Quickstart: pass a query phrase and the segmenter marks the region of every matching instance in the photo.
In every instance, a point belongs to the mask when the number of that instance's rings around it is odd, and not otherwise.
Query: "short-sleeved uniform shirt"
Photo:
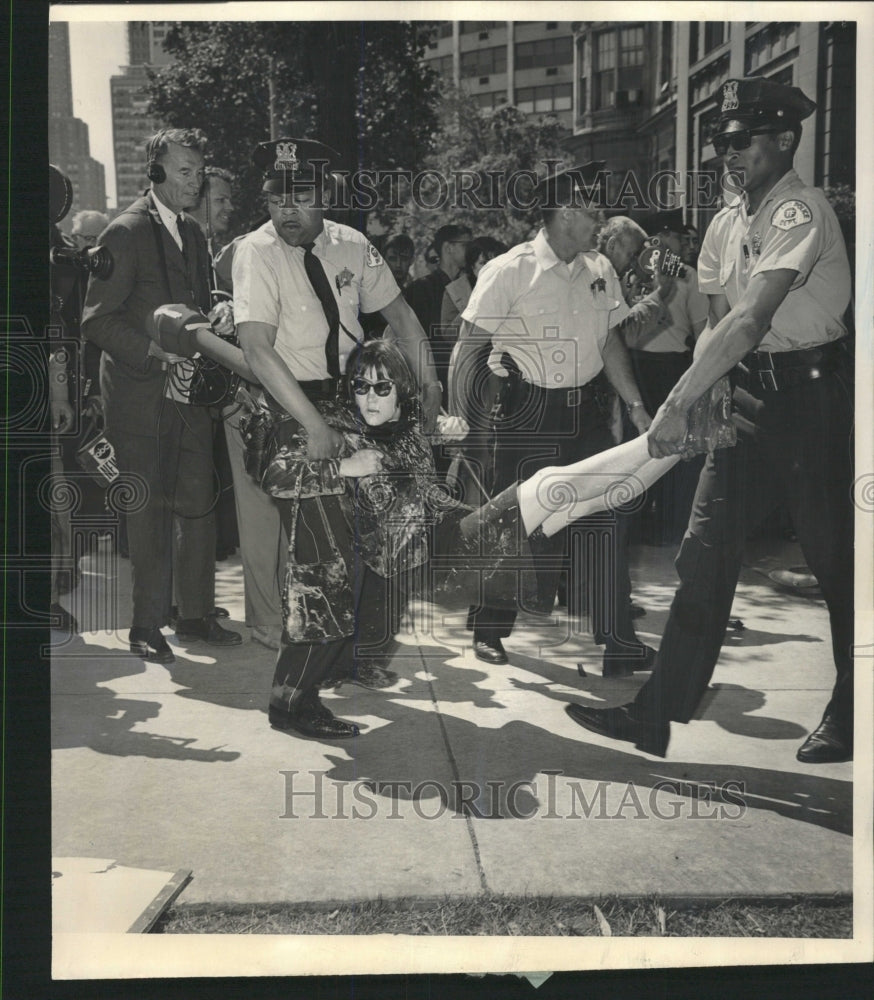
[[[724,294],[732,308],[740,301],[753,275],[770,270],[795,269],[799,274],[775,314],[759,349],[776,353],[810,347],[842,338],[847,333],[842,317],[850,301],[851,290],[849,265],[845,245],[835,213],[820,189],[806,186],[792,169],[777,182],[751,218],[744,197],[719,212],[706,232],[698,262],[699,289],[706,294]]]
[[[533,241],[523,243],[484,265],[462,317],[492,335],[493,348],[488,364],[498,372],[500,355],[505,351],[516,361],[524,379],[547,389],[578,387],[590,382],[603,368],[602,351],[609,330],[620,322],[630,313],[621,292],[619,280],[608,259],[595,251],[579,253],[569,265],[556,257],[542,229]]]
[[[236,247],[233,262],[234,322],[261,322],[278,328],[274,348],[297,380],[307,381],[329,378],[325,354],[328,324],[322,305],[306,275],[303,247],[291,247],[278,236],[272,222],[268,221],[257,230],[243,238]],[[398,286],[381,256],[364,235],[350,227],[325,219],[323,229],[314,242],[314,253],[321,261],[330,286],[337,299],[341,324],[339,336],[340,368],[344,370],[346,359],[363,335],[358,311],[375,312],[390,304],[399,294]]]
[[[699,289],[695,269],[687,266],[685,275],[676,279],[675,292],[665,305],[665,314],[652,332],[641,334],[630,332],[625,335],[626,344],[631,349],[654,353],[686,353],[689,349],[689,342],[696,339],[696,328],[707,320],[709,311],[709,300]]]

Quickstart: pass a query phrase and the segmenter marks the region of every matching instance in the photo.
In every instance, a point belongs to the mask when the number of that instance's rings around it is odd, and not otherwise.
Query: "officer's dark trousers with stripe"
[[[688,529],[675,563],[680,580],[663,636],[654,671],[634,701],[634,715],[658,723],[669,721],[688,722],[695,712],[714,672],[729,618],[747,536],[781,501],[787,505],[806,561],[819,583],[829,611],[837,677],[828,710],[850,736],[852,732],[853,660],[853,508],[851,494],[853,471],[853,380],[849,363],[839,370],[781,391],[765,391],[750,380],[741,384],[752,396],[735,391],[735,402],[745,397],[744,415],[753,418],[759,432],[752,438],[742,438],[736,447],[709,454],[699,481]]]

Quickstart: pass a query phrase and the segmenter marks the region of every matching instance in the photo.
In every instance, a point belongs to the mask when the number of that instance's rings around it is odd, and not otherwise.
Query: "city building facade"
[[[129,64],[121,68],[121,72],[110,78],[113,137],[116,178],[116,194],[118,209],[123,209],[138,197],[147,185],[145,157],[145,142],[162,124],[148,114],[147,67],[165,64],[173,60],[164,50],[163,41],[170,27],[171,22],[129,22],[127,26]]]
[[[49,27],[49,112],[48,135],[49,160],[70,178],[73,190],[73,200],[70,212],[59,226],[69,234],[73,215],[82,210],[106,211],[105,167],[90,155],[89,131],[87,124],[73,115],[73,106],[69,38],[69,25],[64,22],[52,22]]]
[[[760,75],[799,87],[819,105],[805,125],[795,164],[803,178],[821,187],[855,186],[855,26],[853,22],[739,22],[641,21],[559,22],[437,22],[423,61],[487,109],[512,104],[533,117],[553,113],[567,129],[566,150],[577,163],[603,159],[610,171],[610,194],[628,198],[616,208],[637,216],[649,208],[684,207],[686,220],[703,230],[719,207],[721,164],[710,143],[719,111],[712,95],[727,78]]]

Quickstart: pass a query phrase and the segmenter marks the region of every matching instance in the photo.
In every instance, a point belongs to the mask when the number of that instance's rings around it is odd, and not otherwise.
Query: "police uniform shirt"
[[[278,328],[274,348],[297,380],[306,381],[328,378],[325,349],[329,325],[320,301],[307,277],[304,264],[304,247],[291,247],[278,236],[272,222],[268,222],[241,240],[235,250],[232,269],[235,323],[261,322]],[[322,232],[315,239],[314,253],[321,261],[330,286],[338,302],[340,317],[339,349],[341,371],[356,342],[345,333],[343,327],[359,339],[364,339],[358,311],[373,312],[381,310],[398,296],[399,290],[389,268],[364,235],[350,227],[325,219]]]
[[[654,353],[686,353],[689,349],[689,342],[697,339],[696,327],[706,322],[709,312],[709,300],[699,289],[695,269],[686,265],[686,276],[675,279],[675,292],[665,304],[663,316],[653,332],[641,334],[633,330],[625,334],[624,339],[630,349]]]
[[[724,294],[732,309],[742,297],[753,275],[776,269],[796,270],[799,274],[771,320],[771,325],[758,349],[775,352],[807,348],[843,337],[847,333],[842,318],[851,297],[849,262],[836,215],[821,190],[806,186],[792,169],[775,184],[751,219],[743,196],[717,214],[706,233],[698,262],[699,288],[706,294]]]
[[[491,334],[493,346],[488,365],[500,374],[499,358],[506,351],[519,367],[525,379],[546,389],[571,388],[587,384],[604,368],[601,352],[609,331],[630,313],[622,295],[619,279],[607,258],[594,251],[578,254],[570,266],[555,255],[542,229],[533,241],[523,243],[484,265],[462,318]]]

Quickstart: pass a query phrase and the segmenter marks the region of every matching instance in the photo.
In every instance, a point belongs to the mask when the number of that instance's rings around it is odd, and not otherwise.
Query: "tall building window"
[[[705,22],[704,29],[704,54],[708,53],[722,44],[727,39],[726,22]]]
[[[441,76],[448,77],[452,75],[453,69],[453,56],[451,54],[427,60],[427,66]]]
[[[614,106],[615,102],[616,35],[614,30],[602,31],[596,36],[595,55],[595,71],[593,75],[593,108],[597,110]]]
[[[507,98],[506,91],[496,91],[498,92],[481,93],[473,96],[480,107],[488,109],[497,107],[507,103]]]
[[[468,34],[482,32],[501,26],[506,22],[498,21],[462,21],[460,24],[460,34]]]
[[[570,110],[572,106],[572,84],[566,83],[535,87],[523,88],[518,88],[515,93],[515,103],[517,108],[524,113],[544,113]]]
[[[597,110],[620,106],[634,105],[641,101],[644,82],[645,40],[645,27],[640,25],[602,31],[595,35],[593,85],[593,109]]]
[[[766,27],[746,40],[746,74],[751,74],[758,70],[766,64],[798,46],[798,23],[777,23]]]
[[[489,48],[468,51],[461,54],[460,71],[462,77],[483,76],[506,72],[507,61],[506,56],[506,46],[497,46]]]
[[[659,73],[659,84],[660,86],[666,83],[670,84],[672,78],[673,60],[673,24],[670,22],[663,22],[661,28],[661,59]]]
[[[643,87],[644,59],[645,55],[644,44],[644,30],[642,26],[620,29],[618,90],[623,91],[635,90],[640,91]]]
[[[573,62],[573,39],[569,36],[544,39],[532,42],[517,43],[515,47],[515,66],[517,70],[552,66],[565,65]]]

